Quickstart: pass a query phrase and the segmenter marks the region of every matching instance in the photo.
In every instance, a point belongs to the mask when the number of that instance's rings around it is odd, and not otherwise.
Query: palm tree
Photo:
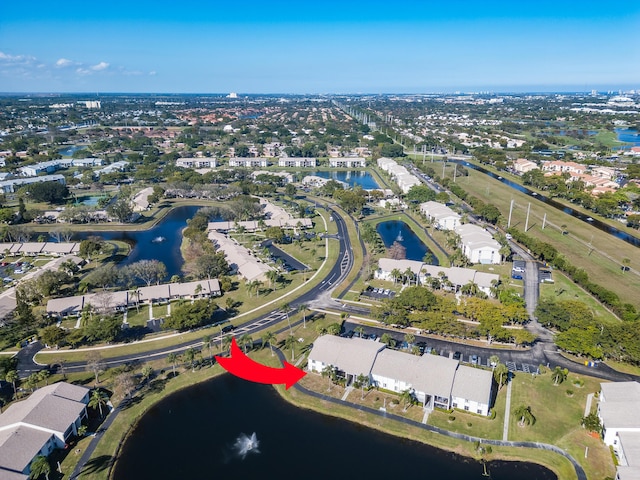
[[[194,348],[190,348],[184,351],[183,357],[185,361],[185,363],[189,363],[193,371],[195,370],[194,365],[195,356],[196,356]]]
[[[522,426],[527,425],[534,425],[537,419],[533,415],[531,411],[531,407],[529,406],[521,405],[515,409],[514,414],[519,420],[518,424]]]
[[[395,346],[396,341],[395,340],[390,334],[386,333],[385,333],[380,337],[380,341],[385,344],[389,347],[391,347]]]
[[[178,355],[175,353],[170,353],[167,357],[167,361],[172,365],[173,373],[173,377],[175,377],[175,371],[176,365],[178,362]]]
[[[223,351],[225,350],[229,350],[232,343],[233,338],[231,335],[228,335],[224,336],[222,341],[223,345]]]
[[[45,381],[45,385],[48,385],[48,379],[50,375],[50,373],[47,369],[43,369],[38,372],[38,377],[39,381]]]
[[[364,333],[364,328],[361,326],[359,326],[355,328],[354,331],[358,336],[359,338],[363,338],[362,337]]]
[[[334,367],[330,365],[326,365],[321,371],[321,375],[329,379],[329,386],[328,390],[330,391],[332,387],[334,378],[335,378],[335,372]]]
[[[364,398],[364,388],[369,386],[369,377],[363,374],[359,374],[356,378],[354,383],[354,387],[362,389],[361,390],[361,400],[365,399]]]
[[[407,267],[407,268],[404,273],[403,276],[408,284],[411,285],[411,282],[414,276],[414,274],[410,267]]]
[[[494,354],[489,357],[490,366],[491,365],[494,369],[499,363],[499,357],[496,355]]]
[[[269,288],[273,288],[274,283],[276,284],[276,288],[273,290],[277,289],[277,281],[279,277],[279,273],[275,270],[268,270],[270,271],[266,272],[266,276],[269,281]]]
[[[424,256],[422,261],[427,264],[432,264],[433,260],[434,257],[432,252],[431,251],[427,251]]]
[[[276,335],[271,331],[267,331],[261,336],[263,348],[268,342],[271,352],[272,357],[274,354],[273,347],[273,343],[276,339]]]
[[[291,350],[291,360],[293,363],[294,359],[296,341],[295,337],[292,335],[288,335],[290,336],[287,336],[284,343],[284,347],[286,348],[290,348]]]
[[[316,327],[316,332],[321,336],[326,334],[327,333],[327,329],[324,325],[320,324],[319,323]]]
[[[404,336],[405,343],[406,341],[408,345],[410,348],[415,340],[415,335],[414,335],[410,333],[406,333]]]
[[[142,370],[141,373],[144,380],[147,381],[153,376],[154,371],[153,367],[149,365],[145,365]]]
[[[402,278],[402,273],[399,269],[395,268],[394,267],[390,273],[392,277],[394,284],[395,285],[398,279]]]
[[[101,418],[103,414],[102,409],[103,405],[106,406],[108,401],[108,397],[106,393],[100,389],[96,389],[98,388],[92,390],[88,405],[90,407],[94,409],[98,408]]]
[[[253,338],[248,333],[244,333],[246,334],[241,335],[238,341],[238,342],[242,347],[244,351],[245,355],[247,352],[247,347],[249,346],[253,347]]]
[[[31,464],[30,469],[29,479],[35,479],[40,478],[43,474],[47,480],[50,478],[48,476],[51,471],[51,468],[47,458],[42,455],[37,455],[33,460]]]
[[[509,370],[508,369],[506,365],[501,363],[498,363],[495,367],[493,372],[494,376],[494,377],[500,388],[503,386],[503,379],[508,379]]]
[[[212,349],[213,341],[211,337],[212,336],[207,335],[205,336],[204,336],[202,340],[203,342],[203,346],[206,346],[209,350],[209,359],[211,363],[212,361]]]
[[[292,328],[290,322],[289,316],[290,304],[285,302],[285,303],[282,304],[280,308],[286,314],[286,318],[288,323],[290,335],[292,335]]]
[[[568,372],[566,369],[562,369],[560,366],[556,366],[553,371],[551,375],[551,377],[553,381],[555,386],[559,385],[561,383],[565,380],[566,380]]]
[[[17,398],[17,388],[16,383],[19,378],[18,373],[16,370],[9,370],[5,375],[5,381],[12,384],[14,391],[14,398],[18,399]]]
[[[298,308],[298,311],[302,312],[303,316],[303,328],[306,328],[306,312],[309,308],[309,306],[308,305],[303,303],[304,304],[300,304]]]
[[[400,395],[400,399],[404,406],[403,408],[403,412],[406,412],[408,408],[413,402],[413,395],[409,389],[407,389],[402,391]]]

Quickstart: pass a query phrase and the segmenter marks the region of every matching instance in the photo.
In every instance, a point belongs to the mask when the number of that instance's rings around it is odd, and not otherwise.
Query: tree
[[[285,236],[284,230],[281,227],[273,226],[267,228],[265,232],[266,238],[272,240],[276,243],[280,243],[284,240]]]
[[[5,381],[12,384],[14,392],[14,398],[18,399],[17,398],[17,385],[16,385],[19,378],[18,372],[15,370],[9,370],[5,375]]]
[[[506,365],[499,362],[495,367],[493,373],[494,377],[500,388],[502,388],[504,382],[508,377],[509,371]]]
[[[150,365],[145,365],[142,369],[141,373],[142,377],[145,381],[147,381],[152,377],[154,373],[154,368]]]
[[[285,342],[284,344],[285,348],[289,348],[291,351],[291,360],[293,363],[294,359],[296,341],[295,337],[292,335],[290,335],[286,337]]]
[[[87,365],[88,369],[94,373],[95,377],[95,384],[97,385],[99,382],[99,374],[105,370],[106,366],[105,362],[103,361],[102,357],[98,351],[90,351],[87,356]]]
[[[87,239],[80,242],[79,251],[79,255],[83,258],[90,262],[91,262],[91,257],[101,252],[104,246],[104,242],[100,239],[95,237],[91,237]]]
[[[406,412],[408,408],[413,402],[413,394],[412,394],[410,389],[407,389],[402,391],[400,395],[400,399],[404,406],[403,408],[403,412]]]
[[[363,338],[362,337],[364,333],[364,328],[361,326],[359,326],[355,328],[354,331],[358,336],[359,338]]]
[[[391,247],[389,247],[388,254],[389,257],[396,260],[406,259],[406,248],[397,241],[394,241]],[[401,278],[402,274],[398,277]]]
[[[199,256],[196,263],[195,274],[197,278],[202,279],[206,278],[209,279],[216,278],[228,274],[230,270],[230,268],[227,262],[224,252],[220,251],[212,254],[207,254]]]
[[[172,366],[173,373],[173,377],[175,377],[175,372],[176,364],[178,363],[179,359],[178,355],[177,354],[172,352],[167,356],[167,360]]]
[[[329,380],[329,386],[328,390],[331,390],[336,375],[334,367],[330,365],[326,365],[321,371],[321,375]]]
[[[35,479],[40,478],[43,474],[47,480],[49,479],[49,474],[51,471],[51,467],[47,458],[42,455],[37,455],[33,460],[30,466],[30,470],[29,479]]]
[[[594,432],[600,434],[602,431],[602,425],[599,418],[597,413],[593,412],[582,418],[581,424],[585,428],[591,432]]]
[[[167,277],[167,270],[165,264],[155,259],[151,260],[141,260],[130,265],[127,269],[133,276],[143,281],[149,286],[153,283],[158,284]]]
[[[185,364],[189,364],[193,371],[194,369],[195,371],[195,355],[196,357],[195,351],[193,348],[189,348],[184,352],[183,357]]]
[[[381,335],[380,340],[381,342],[385,344],[389,347],[391,348],[395,346],[396,342],[396,341],[390,334],[386,333],[385,333]]]
[[[303,328],[306,328],[306,312],[309,308],[309,306],[308,305],[303,303],[298,306],[298,311],[300,311],[303,315]]]
[[[406,333],[404,336],[404,339],[410,348],[415,340],[415,335],[414,335],[410,333]]]
[[[514,412],[514,416],[519,419],[519,426],[531,425],[535,425],[536,419],[532,413],[530,406],[520,405]]]
[[[118,220],[119,222],[124,223],[128,222],[131,220],[133,213],[133,209],[131,203],[128,199],[120,198],[109,205],[106,210],[108,215]]]
[[[394,268],[390,273],[391,273],[391,276],[394,282],[394,284],[396,283],[398,279],[402,278],[402,273],[398,268]]]
[[[66,337],[66,330],[61,328],[56,325],[51,325],[42,329],[40,333],[40,337],[43,342],[47,345],[52,346],[59,347]]]
[[[276,339],[276,335],[271,331],[267,331],[261,336],[263,348],[268,342],[271,352],[272,357],[274,354],[273,347],[273,343]]]
[[[555,386],[559,385],[561,383],[565,380],[566,380],[568,374],[568,370],[561,367],[560,366],[556,366],[552,372],[551,377]]]
[[[364,398],[364,391],[365,387],[368,387],[369,383],[369,377],[363,374],[360,374],[355,378],[354,383],[354,387],[356,388],[360,388],[361,390],[361,400],[365,399]]]
[[[205,336],[204,336],[202,340],[203,342],[203,346],[208,348],[209,352],[209,359],[211,363],[212,361],[212,356],[213,358],[212,352],[213,340],[211,336],[207,335]]]
[[[41,369],[37,374],[38,378],[38,381],[44,381],[46,386],[47,384],[48,386],[48,379],[50,375],[50,374],[49,370],[45,369]]]
[[[285,313],[288,324],[289,330],[290,335],[292,335],[292,329],[289,317],[290,304],[286,302],[282,304],[281,309],[284,313]]]
[[[250,334],[246,333],[245,333],[239,337],[238,342],[243,349],[245,354],[246,354],[249,348],[253,346],[253,339]]]
[[[102,389],[96,388],[92,390],[89,401],[88,406],[94,409],[94,410],[99,409],[100,417],[104,416],[103,415],[102,407],[107,405],[108,400],[109,400],[107,395]]]
[[[36,202],[44,202],[52,204],[59,204],[64,203],[65,199],[69,196],[69,191],[67,186],[55,181],[50,181],[48,182],[37,182],[24,187],[29,194],[29,198]]]

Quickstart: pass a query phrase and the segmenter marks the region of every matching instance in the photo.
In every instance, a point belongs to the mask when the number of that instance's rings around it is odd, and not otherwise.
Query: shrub
[[[572,397],[574,395],[574,391],[570,389],[567,389],[566,392],[567,396]]]
[[[449,415],[448,420],[450,422],[456,421],[455,420],[456,417],[453,415]]]

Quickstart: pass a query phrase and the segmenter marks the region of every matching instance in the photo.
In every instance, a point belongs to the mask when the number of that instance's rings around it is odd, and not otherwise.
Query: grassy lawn
[[[601,441],[591,438],[580,424],[585,408],[587,394],[599,391],[599,379],[570,373],[567,379],[560,385],[554,386],[549,372],[538,377],[518,372],[512,380],[511,413],[521,405],[529,405],[537,422],[532,426],[519,426],[519,420],[512,413],[509,422],[509,440],[522,441],[536,441],[554,444],[568,451],[583,467],[587,473],[588,478],[602,478],[613,475],[613,467],[609,450]],[[579,378],[584,381],[584,387],[574,386],[574,381]],[[585,446],[589,446],[589,457],[584,459]],[[567,394],[567,389],[573,392],[571,396]]]
[[[512,215],[512,226],[524,230],[528,202],[532,202],[528,234],[551,244],[571,262],[576,266],[584,269],[589,275],[590,280],[616,292],[622,300],[640,307],[640,298],[637,294],[640,283],[640,276],[633,270],[623,273],[621,269],[621,259],[626,258],[633,259],[637,257],[637,248],[564,213],[523,194],[481,173],[470,170],[468,177],[459,178],[458,182],[462,188],[485,202],[493,204],[498,207],[504,216],[508,216],[510,202],[512,198],[517,202]],[[561,225],[567,225],[568,235],[561,235]],[[545,212],[547,216],[546,227],[543,231],[541,225]]]
[[[619,322],[618,318],[609,311],[598,301],[556,269],[553,273],[554,283],[552,284],[546,283],[540,284],[540,299],[546,299],[569,300],[579,300],[589,307],[594,315],[594,319],[609,323],[615,323]]]

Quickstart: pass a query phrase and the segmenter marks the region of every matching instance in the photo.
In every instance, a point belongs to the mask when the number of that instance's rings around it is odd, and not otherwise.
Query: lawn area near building
[[[509,421],[509,441],[535,441],[557,445],[570,453],[586,469],[588,478],[603,478],[607,476],[613,477],[613,465],[609,450],[602,441],[592,438],[581,425],[581,420],[584,415],[587,395],[599,391],[600,380],[592,377],[578,376],[570,372],[565,381],[556,386],[551,378],[551,374],[548,370],[547,373],[535,376],[523,373],[516,373],[512,380],[511,411]],[[514,412],[520,405],[531,406],[531,412],[536,420],[534,425],[520,426]],[[589,456],[585,459],[585,446],[589,446]]]
[[[584,222],[513,189],[481,173],[469,169],[469,176],[458,178],[457,183],[470,194],[487,203],[495,205],[506,219],[508,215],[511,199],[516,200],[512,215],[512,226],[524,231],[527,212],[527,204],[531,203],[530,217],[527,234],[552,245],[574,265],[585,270],[588,274],[591,281],[617,293],[623,301],[640,307],[640,298],[637,294],[640,284],[640,276],[632,260],[637,257],[637,248]],[[631,271],[623,272],[621,267],[623,258],[632,259]],[[545,230],[541,228],[545,212],[547,216]],[[566,225],[567,235],[562,234],[562,225]]]

